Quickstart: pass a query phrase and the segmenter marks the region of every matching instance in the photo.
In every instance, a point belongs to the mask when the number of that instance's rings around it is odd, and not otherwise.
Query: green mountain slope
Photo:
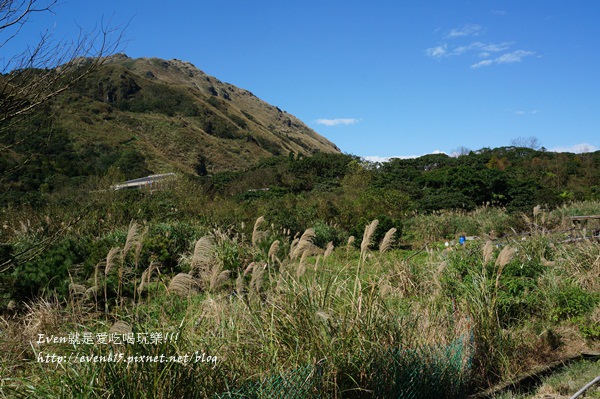
[[[340,153],[338,148],[290,114],[261,100],[248,91],[223,82],[204,73],[189,63],[176,60],[167,61],[154,58],[133,59],[121,54],[111,57],[102,65],[52,101],[38,108],[24,120],[10,121],[0,126],[2,153],[0,160],[0,188],[4,196],[20,198],[23,193],[52,190],[86,176],[104,175],[111,167],[119,170],[128,179],[151,173],[176,172],[205,175],[227,170],[243,170],[261,159],[276,155],[328,153]]]
[[[318,152],[340,152],[336,146],[309,128],[292,115],[259,99],[251,93],[207,75],[189,63],[176,60],[167,61],[153,58],[131,59],[123,55],[112,56],[101,68],[71,90],[63,100],[58,118],[60,125],[70,132],[75,142],[82,146],[98,144],[121,145],[125,143],[146,155],[149,169],[155,172],[175,169],[192,173],[201,173],[205,166],[209,172],[229,169],[240,169],[266,156],[294,153],[307,155]]]

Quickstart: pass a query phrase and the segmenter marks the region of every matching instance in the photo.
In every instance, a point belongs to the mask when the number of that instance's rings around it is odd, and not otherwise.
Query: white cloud
[[[506,53],[499,56],[494,59],[487,59],[477,63],[471,65],[471,68],[479,68],[485,66],[489,66],[493,64],[505,64],[521,62],[524,57],[535,55],[536,53],[532,51],[521,50],[517,50],[512,52]]]
[[[352,125],[357,123],[361,120],[353,118],[337,118],[335,119],[318,119],[315,121],[318,125],[319,124],[327,126],[348,125]]]
[[[491,43],[475,42],[470,45],[471,48],[477,50],[481,50],[484,52],[489,52],[491,53],[505,51],[509,49],[515,43],[511,42]]]
[[[508,63],[512,63],[521,62],[521,61],[524,57],[531,56],[535,54],[535,52],[531,51],[521,50],[517,50],[509,53],[506,53],[497,58],[496,58],[495,62],[499,64]]]
[[[387,162],[392,158],[397,158],[395,157],[390,157],[372,156],[367,156],[363,157],[363,159],[369,162],[378,163],[382,163]]]
[[[492,65],[493,63],[493,61],[488,59],[489,60],[484,60],[479,62],[475,64],[473,64],[472,63],[471,68],[474,68],[473,69],[482,67]]]
[[[450,30],[446,37],[447,38],[454,38],[468,36],[478,36],[482,28],[480,25],[472,24],[468,24],[460,28],[455,28]]]
[[[428,48],[424,51],[427,56],[438,61],[452,56],[469,55],[483,59],[482,61],[470,65],[473,69],[496,64],[507,64],[521,62],[525,57],[534,56],[536,52],[522,49],[516,50],[511,49],[515,43],[507,41],[496,43],[487,43],[479,41],[472,41],[471,43],[465,44],[464,42],[453,46],[446,42],[440,44],[436,46]],[[479,36],[483,29],[480,25],[473,24],[469,24],[459,28],[451,29],[443,38],[447,40],[464,38],[475,36]],[[503,53],[500,55],[496,54]]]
[[[519,116],[526,115],[534,115],[539,113],[540,111],[541,110],[535,109],[529,111],[525,110],[517,110],[509,108],[506,108],[505,111],[510,112],[514,114]]]
[[[444,57],[449,55],[447,50],[447,46],[445,45],[441,45],[443,46],[440,46],[429,48],[425,50],[426,55],[432,58],[436,59],[440,59]]]
[[[509,50],[513,44],[512,42],[488,43],[477,41],[469,44],[453,47],[449,47],[447,43],[442,44],[438,46],[432,47],[425,50],[425,54],[430,57],[438,60],[452,56],[457,56],[474,52],[478,52],[477,56],[481,58],[488,58],[491,54]],[[526,54],[519,53],[519,49],[512,57]]]
[[[594,145],[586,143],[582,143],[569,146],[558,146],[548,150],[554,152],[560,152],[579,153],[583,153],[599,151],[600,148]]]

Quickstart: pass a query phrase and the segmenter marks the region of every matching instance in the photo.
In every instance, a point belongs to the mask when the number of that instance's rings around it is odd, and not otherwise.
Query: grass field
[[[563,230],[564,216],[577,211],[563,208],[544,214],[535,214],[525,234],[494,239],[479,233],[505,222],[504,213],[482,209],[471,213],[445,213],[414,217],[406,222],[403,236],[413,237],[415,244],[411,249],[395,230],[380,231],[376,219],[366,225],[362,237],[346,237],[336,246],[324,240],[324,225],[296,234],[261,217],[251,226],[233,225],[225,227],[132,221],[127,228],[109,230],[88,241],[82,233],[59,250],[42,254],[36,267],[53,267],[49,260],[56,256],[60,265],[69,264],[65,284],[46,291],[42,297],[25,303],[9,302],[1,318],[1,396],[8,397],[119,397],[152,398],[183,397],[314,397],[359,398],[390,397],[438,397],[459,398],[542,365],[582,351],[598,351],[600,312],[600,244],[592,240],[566,240],[578,232]],[[539,390],[564,395],[597,371],[597,364],[574,365],[561,377],[547,379]],[[448,234],[436,229],[451,223],[477,231],[479,237],[463,245],[445,244]],[[33,226],[13,235],[15,244],[31,240]],[[71,262],[60,251],[71,254],[81,250],[87,255]],[[22,278],[36,278],[32,271],[25,270]],[[579,377],[571,384],[569,370]]]

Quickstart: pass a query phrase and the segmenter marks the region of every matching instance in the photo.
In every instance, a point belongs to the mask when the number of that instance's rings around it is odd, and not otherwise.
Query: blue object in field
[[[459,244],[461,245],[465,245],[465,242],[466,240],[465,236],[460,236],[459,240]]]

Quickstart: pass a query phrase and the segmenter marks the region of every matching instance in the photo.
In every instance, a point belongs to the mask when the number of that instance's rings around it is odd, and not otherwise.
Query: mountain
[[[108,58],[105,63],[54,101],[52,110],[54,127],[65,131],[79,151],[105,145],[138,150],[147,158],[148,168],[155,172],[175,169],[191,173],[200,158],[211,171],[239,170],[264,157],[293,153],[307,155],[319,152],[335,153],[340,151],[334,144],[318,134],[292,115],[261,100],[248,91],[226,83],[204,73],[189,62],[151,58],[132,59],[121,53]]]
[[[111,167],[118,168],[128,179],[149,173],[178,172],[203,175],[229,170],[244,170],[261,159],[275,155],[309,155],[317,153],[340,153],[335,145],[308,127],[296,117],[259,99],[250,92],[207,75],[189,62],[151,58],[132,59],[121,53],[108,58],[103,64],[52,101],[39,108],[25,120],[16,125],[3,126],[0,140],[6,150],[0,160],[0,173],[9,184],[8,190],[27,191],[38,189],[43,183],[53,187],[58,176],[74,177],[104,174]],[[80,63],[92,62],[83,58]],[[19,164],[27,160],[26,166]]]

